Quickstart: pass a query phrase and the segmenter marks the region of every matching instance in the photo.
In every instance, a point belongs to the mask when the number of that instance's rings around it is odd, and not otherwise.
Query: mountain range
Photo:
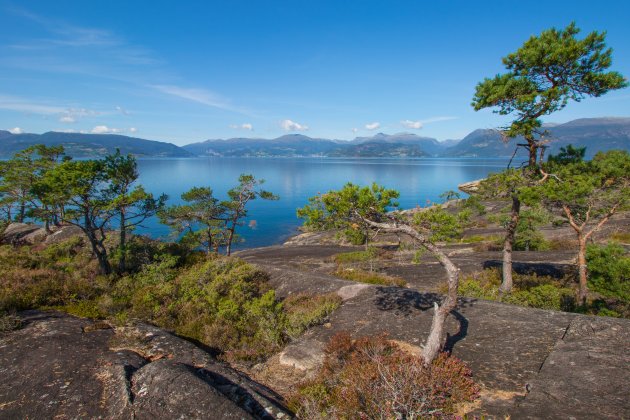
[[[207,156],[240,157],[467,157],[493,158],[510,157],[514,152],[516,144],[524,141],[517,138],[504,143],[498,130],[486,129],[477,129],[460,140],[442,141],[409,133],[402,133],[391,135],[380,133],[370,137],[358,137],[351,141],[315,138],[299,134],[285,135],[274,139],[252,138],[239,138],[208,140],[179,147],[173,144],[119,135],[49,132],[42,134],[12,134],[7,131],[0,131],[0,157],[6,157],[33,144],[64,145],[67,154],[77,157],[100,157],[113,152],[118,148],[124,153],[130,153],[140,157],[184,157]],[[587,157],[591,157],[598,151],[614,149],[630,150],[630,118],[589,118],[576,120],[561,124],[548,124],[544,126],[549,140],[547,154],[557,154],[560,148],[569,144],[580,147],[587,146]],[[522,158],[527,153],[521,147],[516,157]]]
[[[170,143],[155,141],[120,135],[108,134],[93,134],[50,132],[39,134],[26,133],[20,134],[13,134],[7,131],[0,130],[0,157],[9,157],[19,151],[36,144],[43,144],[47,146],[63,145],[66,153],[71,156],[80,158],[93,157],[101,157],[115,152],[117,148],[124,154],[130,153],[138,157],[194,157],[194,155],[182,148]]]

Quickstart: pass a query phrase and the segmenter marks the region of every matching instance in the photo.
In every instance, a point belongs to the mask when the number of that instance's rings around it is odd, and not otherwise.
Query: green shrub
[[[530,307],[563,311],[573,311],[575,308],[575,294],[573,290],[569,288],[563,288],[553,284],[543,284],[523,290],[516,290],[502,298],[504,302]]]
[[[460,283],[459,294],[463,296],[482,299],[500,301],[507,303],[544,309],[549,309],[565,311],[575,311],[575,291],[571,288],[563,286],[567,280],[559,280],[546,276],[538,276],[534,274],[521,274],[513,273],[513,289],[512,293],[501,296],[498,290],[503,278],[499,269],[489,269],[463,278]]]
[[[481,201],[478,196],[472,195],[463,201],[463,206],[465,209],[469,209],[476,212],[476,214],[480,216],[485,215],[486,211],[485,207]]]
[[[177,333],[194,339],[225,353],[226,357],[254,361],[276,350],[284,343],[287,320],[281,304],[276,300],[275,293],[267,284],[268,275],[253,266],[235,258],[214,257],[188,267],[177,268],[178,257],[165,255],[153,264],[146,265],[137,275],[126,277],[118,281],[113,291],[111,301],[112,312],[125,312],[127,316],[148,320],[162,327],[173,329]]]
[[[425,367],[421,359],[405,352],[384,336],[366,337],[354,340],[346,333],[333,336],[325,351],[325,358],[323,366],[315,378],[302,384],[295,395],[290,400],[290,406],[297,414],[298,418],[311,419],[338,418],[342,419],[367,418],[393,419],[398,418],[453,418],[459,404],[475,401],[479,394],[479,387],[472,381],[470,369],[461,361],[444,353],[440,354],[430,367]]]
[[[95,264],[80,237],[39,250],[29,247],[0,247],[0,314],[35,308],[61,310],[77,316],[92,318],[107,318],[120,325],[132,318],[150,322],[213,347],[227,359],[234,360],[256,361],[276,351],[289,340],[313,325],[323,322],[340,303],[340,298],[334,294],[321,296],[297,295],[281,303],[269,286],[267,274],[239,259],[219,256],[210,258],[198,252],[180,253],[183,249],[166,244],[152,243],[148,240],[130,241],[134,248],[144,250],[134,264],[141,264],[136,273],[117,278],[97,276]]]
[[[590,289],[604,296],[619,299],[625,302],[630,302],[630,256],[626,255],[625,249],[621,246],[615,243],[610,243],[604,246],[592,244],[588,245],[586,257],[589,274],[589,285]]]

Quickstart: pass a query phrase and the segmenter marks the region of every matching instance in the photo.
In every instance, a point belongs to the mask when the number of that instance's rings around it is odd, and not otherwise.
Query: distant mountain
[[[85,134],[52,132],[41,134],[14,134],[0,130],[0,157],[9,157],[14,153],[34,144],[63,145],[69,155],[77,157],[99,157],[115,152],[116,148],[139,157],[184,157],[207,156],[246,157],[472,157],[495,158],[509,157],[513,154],[516,143],[524,141],[517,138],[504,143],[498,131],[490,129],[477,129],[461,140],[448,140],[440,142],[433,138],[423,137],[410,133],[387,134],[379,133],[369,137],[358,137],[350,141],[313,138],[299,134],[286,135],[273,139],[251,138],[238,138],[209,140],[180,147],[168,143],[118,135]],[[544,124],[544,129],[548,130],[550,140],[546,154],[557,154],[560,148],[569,144],[580,147],[587,146],[587,159],[599,151],[614,149],[630,150],[630,118],[590,118],[576,120],[562,124]],[[521,147],[517,159],[523,158],[528,154]]]
[[[545,124],[543,128],[547,130],[549,141],[546,155],[558,153],[560,148],[571,144],[578,147],[587,147],[586,157],[591,158],[596,152],[614,149],[621,149],[630,151],[630,118],[590,118],[574,120],[563,124]],[[445,151],[444,156],[455,157],[508,157],[512,155],[517,144],[525,141],[521,138],[512,139],[506,143],[502,141],[501,136],[496,130],[484,129],[479,129],[472,132],[458,143]],[[526,151],[521,148],[516,156],[520,158],[527,155]]]
[[[43,144],[49,146],[63,145],[67,154],[74,157],[101,157],[115,152],[117,148],[124,154],[130,153],[138,157],[193,157],[194,155],[184,149],[169,143],[148,140],[120,135],[104,134],[90,134],[49,132],[42,134],[12,134],[7,131],[0,131],[0,157],[10,157],[16,152],[36,144]]]
[[[247,138],[235,138],[223,140],[208,140],[183,146],[183,148],[189,152],[199,156],[234,156],[257,157],[323,156],[340,145],[339,141],[312,138],[298,134],[292,134],[279,137],[275,139]]]
[[[447,149],[447,145],[439,142],[435,139],[408,133],[402,133],[391,135],[380,133],[370,137],[358,137],[351,141],[344,141],[313,138],[299,134],[287,135],[275,139],[245,138],[235,138],[223,140],[208,140],[183,146],[185,150],[200,156],[232,156],[267,157],[280,156],[286,157],[297,156],[347,157],[422,157],[437,156]]]
[[[383,133],[379,133],[371,137],[357,137],[349,143],[383,145],[387,145],[386,149],[392,150],[396,150],[403,153],[408,156],[438,156],[446,150],[446,145],[433,138],[427,137],[422,137],[412,133],[400,133],[392,135],[388,135]]]

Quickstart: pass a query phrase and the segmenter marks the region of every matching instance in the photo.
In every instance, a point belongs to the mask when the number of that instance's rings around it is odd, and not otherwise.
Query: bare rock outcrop
[[[211,354],[196,346],[163,330],[144,324],[139,324],[121,328],[113,328],[109,325],[54,312],[29,311],[21,314],[24,328],[0,336],[0,369],[3,379],[0,383],[0,418],[166,418],[261,419],[287,418],[291,415],[283,406],[275,393],[213,358]]]

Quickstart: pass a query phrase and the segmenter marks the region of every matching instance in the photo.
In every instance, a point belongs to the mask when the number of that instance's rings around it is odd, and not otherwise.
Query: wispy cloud
[[[452,116],[436,116],[438,117],[434,117],[426,119],[419,121],[423,124],[428,124],[438,122],[453,120],[458,119],[458,117]]]
[[[23,132],[23,130],[19,127],[15,127],[8,130],[11,134],[22,134]]]
[[[140,45],[134,45],[123,36],[110,29],[77,25],[62,19],[40,15],[17,6],[7,9],[17,18],[21,18],[27,24],[31,22],[37,25],[39,35],[8,45],[0,43],[0,67],[25,70],[46,74],[52,73],[74,75],[103,79],[116,80],[135,90],[142,89],[164,94],[164,100],[169,102],[175,99],[182,99],[218,109],[237,113],[254,118],[253,112],[242,106],[236,105],[229,99],[212,91],[204,86],[187,86],[179,83],[180,78],[170,69],[168,63],[161,59],[157,53]],[[56,119],[62,123],[69,124],[88,116],[71,112],[65,107],[29,101],[21,101],[9,100],[0,96],[0,108],[39,114],[57,114]],[[129,116],[130,112],[120,105],[111,108],[97,115],[119,115]],[[111,125],[117,124],[107,121]]]
[[[205,89],[199,88],[190,88],[172,85],[149,85],[154,89],[166,94],[195,102],[212,107],[231,111],[242,112],[242,111],[231,105],[226,99],[215,93]]]
[[[41,102],[34,101],[19,97],[4,95],[0,95],[0,109],[8,110],[33,114],[51,115],[54,114],[60,114],[67,110],[66,108]]]
[[[305,131],[309,129],[310,128],[306,125],[301,124],[293,121],[289,119],[285,119],[280,122],[280,124],[281,128],[285,131]]]
[[[378,122],[373,122],[365,125],[365,128],[368,130],[374,130],[379,128],[380,127],[380,123]]]

